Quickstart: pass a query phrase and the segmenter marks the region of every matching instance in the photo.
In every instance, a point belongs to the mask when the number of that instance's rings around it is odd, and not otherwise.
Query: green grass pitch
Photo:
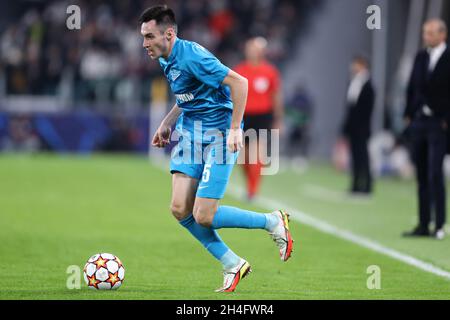
[[[0,299],[448,299],[450,295],[450,281],[293,221],[290,226],[296,243],[293,257],[286,263],[280,262],[275,245],[263,230],[219,230],[221,236],[235,252],[244,257],[251,263],[254,271],[248,278],[244,279],[233,294],[218,294],[213,292],[222,282],[221,267],[169,214],[170,186],[170,173],[150,164],[146,158],[129,156],[61,156],[41,154],[30,156],[0,155],[0,266],[2,273],[0,284]],[[340,201],[338,196],[321,199],[315,190],[322,188],[337,190],[345,188],[346,177],[325,166],[315,166],[302,175],[287,171],[265,179],[262,192],[341,227],[370,238],[448,270],[450,266],[449,241],[419,240],[414,241],[401,239],[398,234],[404,229],[412,227],[415,216],[414,183],[385,180],[379,182],[375,198],[367,203]],[[107,292],[89,290],[81,279],[81,289],[66,289],[67,267],[73,265],[82,266],[91,255],[98,252],[110,252],[120,257],[126,269],[125,282],[119,290]],[[366,285],[367,277],[366,270],[369,265],[378,265],[381,269],[381,290],[369,290]],[[221,203],[262,211],[266,210],[227,196]],[[240,182],[240,171],[236,168],[231,186]]]

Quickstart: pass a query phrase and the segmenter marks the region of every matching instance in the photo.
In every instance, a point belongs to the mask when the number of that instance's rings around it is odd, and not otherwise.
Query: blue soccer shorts
[[[173,174],[177,172],[182,173],[199,181],[196,196],[203,198],[219,199],[223,198],[231,173],[239,153],[235,153],[227,152],[226,145],[226,137],[223,138],[223,143],[218,144],[193,143],[188,139],[181,139],[172,151],[170,167],[170,172]]]

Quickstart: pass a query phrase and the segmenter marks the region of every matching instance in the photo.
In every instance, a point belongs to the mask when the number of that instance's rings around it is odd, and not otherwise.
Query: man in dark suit
[[[407,92],[407,104],[404,114],[405,121],[410,132],[412,147],[411,153],[416,169],[416,175],[418,183],[419,213],[419,224],[413,231],[404,233],[405,236],[430,236],[429,226],[431,218],[431,211],[434,207],[435,217],[435,228],[431,235],[438,239],[443,239],[445,235],[444,228],[446,216],[446,199],[445,182],[443,170],[443,162],[446,151],[448,121],[450,114],[450,53],[446,46],[447,28],[444,22],[438,19],[432,19],[425,23],[423,29],[423,38],[426,48],[418,53],[415,60]]]
[[[372,191],[372,178],[370,168],[370,161],[368,149],[368,143],[371,132],[371,117],[374,105],[375,95],[373,87],[370,80],[369,65],[368,60],[359,56],[354,58],[351,64],[351,71],[352,77],[347,94],[347,111],[342,130],[343,136],[348,139],[350,145],[352,165],[351,169],[352,173],[352,178],[351,193],[356,195],[369,195]]]

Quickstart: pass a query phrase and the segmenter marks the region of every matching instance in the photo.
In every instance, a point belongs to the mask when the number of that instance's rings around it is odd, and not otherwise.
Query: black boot
[[[417,237],[426,236],[430,236],[430,232],[428,228],[419,225],[414,229],[411,231],[404,232],[403,235],[405,237]]]

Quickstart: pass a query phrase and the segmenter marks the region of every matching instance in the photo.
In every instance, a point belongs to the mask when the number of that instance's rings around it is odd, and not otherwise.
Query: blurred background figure
[[[248,79],[248,95],[244,118],[244,130],[255,129],[257,134],[257,141],[245,139],[245,161],[243,168],[247,182],[247,196],[250,201],[257,194],[261,181],[261,169],[262,165],[260,155],[264,154],[268,150],[267,141],[259,134],[259,130],[266,130],[275,129],[282,130],[283,126],[283,107],[282,96],[280,88],[280,76],[277,68],[266,60],[265,55],[267,44],[266,38],[261,37],[257,37],[247,40],[245,46],[245,61],[239,64],[235,67],[235,71]],[[257,155],[256,161],[252,161],[251,154]],[[270,131],[267,136],[270,141]]]
[[[40,140],[34,129],[32,122],[30,117],[26,115],[17,115],[9,119],[8,128],[8,133],[0,142],[0,149],[1,149],[7,152],[24,152],[28,153],[40,151],[41,144]]]
[[[402,137],[406,93],[415,56],[421,46],[421,27],[428,18],[440,17],[448,23],[450,19],[450,1],[324,0],[163,0],[174,9],[183,38],[192,39],[210,50],[227,65],[242,67],[239,71],[251,80],[246,119],[246,127],[285,129],[281,140],[282,156],[288,156],[291,167],[281,161],[280,174],[303,174],[305,179],[296,181],[298,195],[303,194],[303,184],[311,183],[307,178],[311,173],[315,182],[332,193],[346,187],[346,175],[342,184],[317,179],[316,170],[330,178],[321,167],[330,165],[333,160],[339,172],[352,168],[349,159],[353,158],[354,183],[350,190],[372,190],[370,172],[379,181],[397,177],[408,182],[415,172],[408,151],[419,139],[414,123],[425,123],[411,114],[410,140]],[[13,149],[13,145],[36,145],[25,141],[38,140],[41,148],[54,152],[90,153],[100,151],[148,154],[152,161],[169,153],[171,149],[150,151],[148,138],[174,101],[157,63],[150,63],[143,49],[137,21],[139,15],[146,7],[162,2],[154,0],[89,1],[85,0],[19,0],[0,2],[0,151]],[[347,84],[348,64],[355,52],[364,52],[370,62],[370,80],[376,90],[372,117],[364,123],[354,119],[359,117],[358,111],[367,95],[360,76],[353,78],[351,89]],[[434,66],[427,95],[444,97],[442,75],[445,65],[437,56],[443,46],[439,45],[430,52]],[[259,193],[261,164],[245,167],[249,198]],[[69,30],[66,26],[68,4],[78,5],[81,10],[81,29]],[[367,8],[375,4],[381,8],[381,30],[367,29]],[[414,74],[414,106],[420,99],[420,81],[417,65]],[[343,118],[348,119],[347,138],[335,145],[336,139],[342,132]],[[275,66],[261,78],[258,73],[268,61]],[[439,164],[428,164],[427,174],[441,169]],[[444,162],[444,170],[450,177],[450,156]],[[271,182],[264,185],[259,194],[271,187]],[[365,63],[360,61],[355,68],[364,69]],[[411,220],[403,220],[403,228],[409,226]],[[25,121],[16,121],[25,114],[29,118]],[[353,145],[353,155],[344,142]],[[281,96],[286,103],[284,117]],[[434,101],[427,106],[434,112]],[[333,170],[338,178],[342,174]]]
[[[342,134],[349,142],[351,158],[351,167],[352,181],[350,191],[353,194],[369,195],[372,191],[372,179],[369,154],[368,149],[368,143],[371,132],[371,118],[374,106],[375,94],[370,78],[369,63],[367,59],[361,56],[357,56],[353,60],[350,67],[351,77],[351,81],[347,93],[347,108],[342,130]]]
[[[54,151],[73,151],[92,152],[96,150],[108,151],[128,149],[123,143],[117,144],[118,138],[124,139],[126,130],[139,133],[132,140],[131,152],[148,153],[148,136],[168,106],[173,105],[173,97],[167,93],[167,80],[161,79],[160,68],[157,63],[150,63],[143,49],[137,23],[138,16],[146,7],[159,3],[155,0],[92,1],[82,0],[39,0],[33,1],[19,0],[12,3],[0,2],[0,140],[7,136],[6,119],[22,113],[29,114],[44,145]],[[303,18],[319,7],[318,1],[271,0],[267,1],[251,0],[221,0],[217,1],[199,0],[166,0],[167,4],[174,9],[182,32],[180,36],[197,42],[210,50],[227,65],[235,65],[242,60],[243,48],[246,40],[253,35],[263,35],[267,41],[265,51],[266,57],[280,68],[293,58],[287,54],[297,38],[297,34],[288,31],[307,23]],[[68,5],[78,5],[81,13],[81,29],[69,30],[66,25]],[[169,149],[152,151],[152,158],[164,156]],[[125,115],[118,123],[115,114]]]
[[[109,120],[109,124],[111,131],[102,148],[103,151],[112,152],[128,152],[132,151],[131,135],[131,131],[127,119],[123,116],[119,114]]]
[[[428,236],[432,210],[434,206],[435,218],[435,228],[432,235],[440,240],[445,237],[444,227],[446,216],[446,195],[443,168],[443,163],[447,145],[447,134],[450,112],[450,53],[446,46],[447,32],[447,25],[440,19],[430,19],[423,25],[423,41],[426,48],[419,51],[416,57],[407,92],[407,104],[404,115],[406,125],[409,126],[410,136],[412,140],[412,157],[416,167],[416,174],[418,185],[419,219],[419,225],[413,230],[404,234],[406,236]]]
[[[310,96],[306,88],[302,85],[298,85],[293,96],[287,104],[285,109],[286,119],[286,135],[287,137],[286,156],[293,160],[292,164],[294,165],[298,162],[294,160],[305,160],[308,155],[308,149],[310,140],[309,131],[313,113],[313,104]]]

